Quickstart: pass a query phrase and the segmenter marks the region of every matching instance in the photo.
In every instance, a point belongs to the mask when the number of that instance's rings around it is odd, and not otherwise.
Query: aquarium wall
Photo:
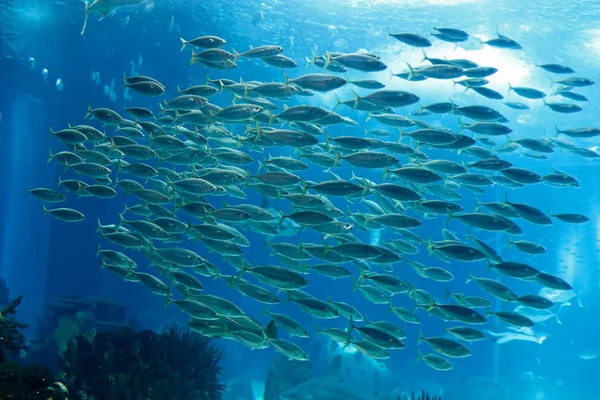
[[[187,1],[113,0],[40,2],[27,0],[0,4],[0,133],[0,227],[0,330],[12,339],[2,346],[0,376],[12,376],[0,389],[7,396],[25,396],[29,389],[48,396],[77,398],[278,399],[520,399],[594,399],[599,350],[594,334],[598,300],[598,90],[600,5],[590,1],[560,2],[462,0],[452,1]],[[24,388],[34,371],[39,379],[56,378],[54,387]]]

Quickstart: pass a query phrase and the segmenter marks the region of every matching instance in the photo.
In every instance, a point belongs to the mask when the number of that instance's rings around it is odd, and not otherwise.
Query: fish
[[[191,45],[200,48],[217,48],[221,47],[226,44],[226,40],[216,36],[202,36],[189,40],[185,40],[184,38],[180,38],[182,45],[180,51],[182,51],[189,45]]]
[[[536,64],[537,72],[554,74],[552,91],[510,78],[508,93],[499,91],[495,79],[508,72],[493,56],[485,66],[466,58],[432,57],[439,46],[491,46],[496,58],[523,48],[519,42],[501,34],[482,42],[459,27],[432,27],[431,33],[388,31],[390,49],[412,47],[422,51],[422,65],[408,64],[406,71],[395,73],[375,42],[359,50],[338,32],[329,49],[316,42],[312,54],[298,52],[291,39],[280,43],[255,43],[260,31],[250,27],[245,44],[229,29],[214,37],[206,26],[200,28],[204,36],[162,40],[151,47],[160,57],[190,51],[189,65],[213,70],[205,80],[191,71],[174,76],[138,57],[123,76],[127,108],[87,107],[84,125],[51,126],[48,159],[66,170],[55,188],[26,177],[31,201],[43,203],[43,213],[84,227],[100,198],[122,205],[112,221],[97,225],[101,274],[113,274],[130,285],[144,286],[189,320],[188,327],[206,337],[234,340],[255,350],[271,348],[288,360],[310,361],[310,338],[318,333],[365,360],[380,362],[417,345],[417,360],[436,370],[448,372],[482,347],[466,344],[490,337],[500,344],[515,340],[543,343],[549,335],[532,330],[536,324],[558,322],[562,308],[579,299],[580,289],[542,261],[550,242],[529,236],[532,222],[548,234],[568,227],[574,236],[584,231],[594,217],[567,200],[553,213],[543,195],[517,202],[517,192],[550,190],[564,196],[588,183],[577,174],[553,169],[557,157],[599,158],[596,148],[583,143],[600,135],[600,127],[580,125],[570,114],[588,112],[587,91],[595,90],[594,79],[574,75],[575,69],[561,64]],[[379,397],[327,373],[284,390],[281,399],[374,399]],[[150,0],[98,0],[86,5],[84,31],[90,12],[107,16],[126,10],[150,11]],[[552,133],[531,135],[517,126],[537,123],[539,103],[565,120]],[[423,82],[440,80],[467,93],[449,97],[423,91]],[[431,322],[444,324],[445,333],[430,337],[404,332],[404,322],[430,329]],[[473,276],[455,263],[487,265],[489,276]],[[404,80],[397,88],[381,81],[382,71]],[[581,261],[573,245],[555,242],[553,246]],[[495,332],[478,328],[493,319],[494,314],[504,327]],[[463,276],[482,290],[479,296],[467,295]],[[265,15],[260,10],[251,24],[267,29]],[[491,199],[492,194],[511,188],[511,199]],[[296,62],[303,59],[320,70],[301,71]],[[254,301],[265,310],[258,320],[251,319]],[[373,322],[375,307],[390,313],[383,319]],[[493,309],[493,297],[504,303],[504,308]],[[171,16],[167,32],[179,30]],[[427,342],[435,352],[420,353]],[[315,316],[319,325],[305,323]],[[53,203],[66,207],[47,209]],[[60,95],[69,95],[70,84]]]
[[[278,394],[282,400],[298,400],[302,399],[323,400],[377,400],[377,395],[367,392],[359,385],[353,385],[349,382],[345,382],[339,378],[339,371],[341,367],[341,360],[340,356],[336,356],[330,363],[327,371],[321,375],[299,384],[292,387]]]
[[[493,337],[498,345],[510,342],[511,341],[526,341],[533,342],[539,344],[543,344],[549,336],[546,334],[534,332],[528,328],[521,328],[517,330],[513,330],[511,326],[509,331],[501,332],[497,332],[487,329],[484,331],[489,335]]]
[[[90,12],[91,13],[97,13],[101,15],[100,20],[113,15],[118,11],[122,9],[138,8],[141,6],[147,6],[151,4],[149,0],[94,0],[91,4],[87,1],[84,1],[85,8],[84,15],[84,21],[81,33],[82,36],[85,33]]]

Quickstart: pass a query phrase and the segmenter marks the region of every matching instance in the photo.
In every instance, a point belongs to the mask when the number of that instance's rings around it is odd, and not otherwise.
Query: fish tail
[[[364,269],[361,269],[360,272],[359,277],[356,284],[360,286],[361,282],[362,283],[365,278],[365,273]]]
[[[125,211],[123,211],[123,212],[119,214],[119,218],[120,220],[118,225],[116,226],[118,227],[122,226],[125,221],[124,217],[123,215]]]
[[[324,69],[326,70],[329,66],[331,63],[331,59],[332,61],[331,55],[329,51],[326,51],[326,61],[323,68]]]
[[[444,298],[446,299],[451,296],[451,293],[448,288],[444,288],[445,292],[445,296]]]
[[[353,285],[352,292],[354,292],[360,287],[360,283],[357,281],[353,281]]]
[[[181,51],[183,51],[187,45],[188,44],[185,39],[184,39],[180,37],[180,41],[182,42],[182,46],[180,50]]]
[[[414,70],[412,66],[407,62],[407,64],[406,62],[408,69],[409,67],[409,74],[407,80],[411,81],[414,74]]]
[[[419,327],[418,332],[417,343],[417,347],[423,340],[423,337],[421,329]]]
[[[565,304],[566,303],[564,303],[559,306],[559,309],[554,316],[558,324],[562,324],[562,322],[559,317],[560,312]]]
[[[313,62],[309,57],[305,57],[305,68],[308,68]]]
[[[84,21],[81,33],[79,34],[83,35],[86,29],[90,10],[90,6],[89,2],[84,0],[83,2],[85,6],[84,17]]]
[[[353,107],[353,109],[356,109],[358,106],[360,101],[360,97],[355,91],[351,89],[352,92],[355,97],[355,101]]]
[[[100,220],[98,217],[97,222],[98,222],[97,224],[97,228],[95,233],[101,235],[102,233],[102,225]]]
[[[279,222],[280,227],[283,223],[285,219],[286,218],[288,217],[283,211],[279,209],[280,210],[277,210],[280,214],[281,217],[279,221]]]
[[[461,132],[467,128],[466,126],[460,117],[458,118],[459,132],[459,133],[463,133]]]
[[[470,269],[468,272],[468,277],[465,283],[468,283],[472,281],[473,280],[474,280],[473,274],[472,276]]]
[[[88,103],[86,114],[84,115],[84,119],[86,119],[91,115],[92,111],[91,105],[92,104]]]
[[[338,95],[336,94],[334,94],[336,100],[336,104],[334,108],[335,111],[340,105],[341,103],[341,101]]]
[[[417,355],[415,359],[415,364],[417,364],[422,358],[422,356],[420,352],[420,349],[417,349]]]
[[[166,293],[166,297],[167,297],[164,304],[163,303],[163,308],[170,304],[172,302],[171,295],[171,290],[168,288],[167,287]]]
[[[265,303],[264,305],[263,312],[261,313],[259,317],[262,317],[269,314],[269,311]]]
[[[260,126],[258,122],[256,122],[256,129],[257,131],[256,136],[254,140],[254,142],[257,142],[259,138],[260,137],[262,132],[261,131]]]
[[[196,57],[196,52],[195,54],[194,49],[192,49],[191,53],[191,57],[189,62],[189,66],[190,66],[194,65],[197,61],[195,55]]]

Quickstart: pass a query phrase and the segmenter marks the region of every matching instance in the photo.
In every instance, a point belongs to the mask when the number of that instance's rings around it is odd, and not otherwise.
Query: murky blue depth
[[[58,137],[48,137],[49,132],[89,123],[110,137],[124,135],[117,127],[83,119],[87,109],[107,108],[135,121],[123,108],[144,106],[159,118],[180,90],[207,83],[220,91],[207,101],[222,108],[232,105],[233,92],[210,80],[225,79],[247,84],[236,96],[235,104],[244,104],[244,98],[268,98],[274,105],[273,116],[292,106],[309,105],[337,113],[341,123],[325,124],[315,118],[303,120],[322,130],[316,145],[296,146],[286,141],[263,146],[264,136],[274,138],[270,128],[300,131],[300,127],[270,117],[212,121],[231,133],[225,138],[198,132],[209,138],[207,146],[175,132],[176,121],[152,120],[190,147],[207,151],[206,158],[194,164],[200,179],[204,168],[239,167],[245,179],[226,192],[205,195],[209,211],[251,203],[272,213],[272,235],[247,222],[201,218],[178,209],[174,217],[190,225],[221,223],[235,228],[249,243],[237,247],[246,269],[268,264],[293,270],[309,282],[301,289],[326,305],[328,300],[348,303],[367,318],[353,325],[364,327],[366,322],[387,321],[404,329],[403,349],[388,349],[389,357],[371,357],[353,345],[339,344],[317,330],[351,327],[347,317],[321,318],[297,306],[294,296],[227,261],[218,250],[181,232],[181,243],[150,240],[156,248],[175,247],[189,249],[219,269],[203,275],[180,267],[200,279],[206,293],[228,299],[264,328],[271,320],[262,303],[233,289],[220,275],[239,276],[276,294],[282,302],[266,309],[292,317],[307,330],[309,338],[293,337],[279,325],[278,337],[299,346],[311,358],[307,368],[322,372],[338,354],[342,367],[334,378],[338,394],[352,384],[372,398],[410,393],[414,389],[451,399],[575,400],[599,398],[596,381],[600,363],[597,333],[598,297],[598,147],[596,134],[568,130],[599,126],[598,65],[600,61],[600,5],[593,2],[451,1],[335,0],[309,1],[156,1],[122,9],[98,22],[99,13],[91,13],[83,36],[84,4],[76,1],[5,1],[0,7],[0,139],[0,274],[12,294],[25,297],[18,315],[34,331],[46,305],[66,296],[109,298],[126,305],[137,327],[157,330],[176,323],[185,328],[191,317],[140,283],[128,282],[101,265],[98,248],[122,251],[137,263],[136,272],[149,273],[173,284],[151,262],[144,251],[121,247],[97,235],[98,225],[120,224],[119,213],[145,201],[117,187],[117,162],[108,165],[117,196],[105,199],[66,191],[58,180],[75,179],[98,183],[47,156],[69,149]],[[213,339],[225,352],[222,381],[229,386],[226,398],[262,398],[268,368],[281,353],[265,338],[262,348],[254,350],[231,337]],[[374,262],[375,258],[348,254],[344,262],[329,262],[347,269],[352,276],[333,278],[308,267],[328,262],[312,256],[286,264],[270,244],[287,243],[295,246],[326,245],[324,254],[351,240],[398,255],[391,264]],[[297,211],[285,197],[292,193],[318,195],[331,201],[330,218],[353,225],[340,240],[291,217]],[[336,90],[303,93],[281,98],[248,94],[263,83],[281,82],[316,73],[332,74],[349,81]],[[515,203],[530,205],[550,219],[551,224],[537,224],[517,212],[508,218],[523,232],[520,236],[503,229],[484,229],[463,222],[461,213],[495,213],[481,204],[494,202],[505,218]],[[223,49],[236,56],[236,68],[221,70],[199,62],[190,65],[190,56],[204,49],[181,43],[209,34],[226,40]],[[437,352],[425,341],[418,342],[421,334],[426,338],[444,336],[469,348],[471,356],[448,358],[453,368],[442,372],[415,358]],[[361,87],[360,80],[379,81],[387,90],[411,92],[420,99],[405,106],[359,111],[358,103],[379,89]],[[483,325],[455,321],[436,306],[459,303],[447,292],[488,299],[492,306],[475,309],[487,319]],[[517,296],[536,295],[555,303],[543,311],[496,298],[468,278],[489,278],[508,286]],[[274,157],[290,157],[306,163],[306,169],[286,171],[300,178],[301,183],[255,187],[266,183],[254,175],[285,170],[264,167]],[[390,304],[376,304],[362,293],[362,285],[375,285],[368,274],[386,274],[406,282],[407,290],[390,296]],[[444,200],[459,206],[464,211],[429,210],[412,201],[394,200],[373,187],[384,182],[402,185],[419,195],[419,201]],[[374,72],[322,70],[317,64],[342,66],[335,58],[344,53],[372,54],[387,68]],[[537,273],[521,279],[493,268],[502,260],[524,264],[568,283],[573,290],[557,290],[540,282]],[[462,148],[444,149],[410,136],[419,128],[474,138],[474,142]],[[282,69],[241,53],[265,45],[280,46],[297,67]],[[118,179],[131,179],[171,197],[165,205],[169,210],[177,203],[173,177],[136,178],[119,171]],[[513,167],[529,171],[532,182],[515,183],[506,172],[470,167],[475,161],[504,159]],[[367,151],[391,154],[399,161],[386,167],[368,168],[352,165],[350,155]],[[124,87],[124,78],[142,75],[156,79],[166,90],[155,98]],[[483,185],[425,166],[433,160],[446,160],[492,182]],[[497,69],[484,86],[454,83],[467,78],[465,61]],[[345,180],[363,188],[358,194],[333,196],[310,187],[321,182]],[[418,68],[431,66],[435,58],[463,71],[455,80],[421,76]],[[384,214],[405,214],[421,222],[407,232],[378,222],[377,204]],[[438,249],[454,242],[485,254],[473,263],[458,259]],[[435,171],[441,179],[424,183],[397,176],[392,170],[405,167]],[[43,203],[48,210],[60,207],[76,209],[86,217],[72,224],[43,214]],[[456,28],[469,33],[469,40],[455,44],[432,36],[433,28]],[[444,329],[464,324],[485,333],[483,341],[463,341]],[[63,203],[44,203],[26,190],[49,187],[68,196]],[[486,106],[506,117],[481,120],[460,112],[460,106]],[[487,135],[467,129],[477,122],[503,124],[512,130],[509,135]],[[536,324],[518,327],[489,313],[518,310]],[[391,33],[418,33],[433,45],[420,48],[387,36]],[[248,164],[212,159],[222,151],[242,152],[254,160]],[[381,113],[401,115],[417,122],[410,127],[397,127],[376,117]],[[426,267],[440,267],[452,273],[452,279],[430,279],[417,272]],[[374,140],[374,145],[351,148],[334,139],[345,136]],[[522,49],[503,48],[484,43],[500,36],[516,41]],[[337,164],[331,169],[305,157],[310,152],[328,156]],[[543,63],[572,67],[574,74],[557,74],[540,67]],[[388,307],[403,307],[421,322],[407,323]],[[571,77],[589,78],[590,85],[561,85],[555,81]],[[526,98],[518,88],[536,89],[546,94],[543,99]],[[443,102],[454,104],[444,113],[430,113],[427,106]],[[164,161],[158,166],[185,174],[190,168]],[[413,147],[410,154],[391,151],[395,142]],[[496,251],[497,259],[470,238],[482,240]],[[133,139],[156,150],[144,129],[144,137]],[[125,156],[123,160],[157,165],[157,159],[138,160]],[[427,292],[434,303],[424,303],[415,290]],[[519,240],[541,245],[545,251],[532,250]],[[396,240],[406,240],[404,250],[389,245]],[[567,114],[564,104],[576,105],[582,109]],[[558,185],[547,175],[572,180]],[[146,217],[124,212],[127,221]],[[353,340],[368,339],[355,330]],[[104,140],[109,150],[121,145]],[[460,241],[445,242],[450,232]],[[173,287],[173,299],[184,299]],[[256,139],[256,125],[264,132]]]

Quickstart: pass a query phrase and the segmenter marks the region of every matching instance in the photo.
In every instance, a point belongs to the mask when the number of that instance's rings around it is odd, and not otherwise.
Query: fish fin
[[[341,357],[340,355],[336,355],[329,363],[325,372],[323,373],[324,377],[337,378],[339,378],[341,370]]]
[[[272,320],[267,326],[264,330],[264,334],[267,340],[277,339],[278,335],[278,328],[274,320]]]

